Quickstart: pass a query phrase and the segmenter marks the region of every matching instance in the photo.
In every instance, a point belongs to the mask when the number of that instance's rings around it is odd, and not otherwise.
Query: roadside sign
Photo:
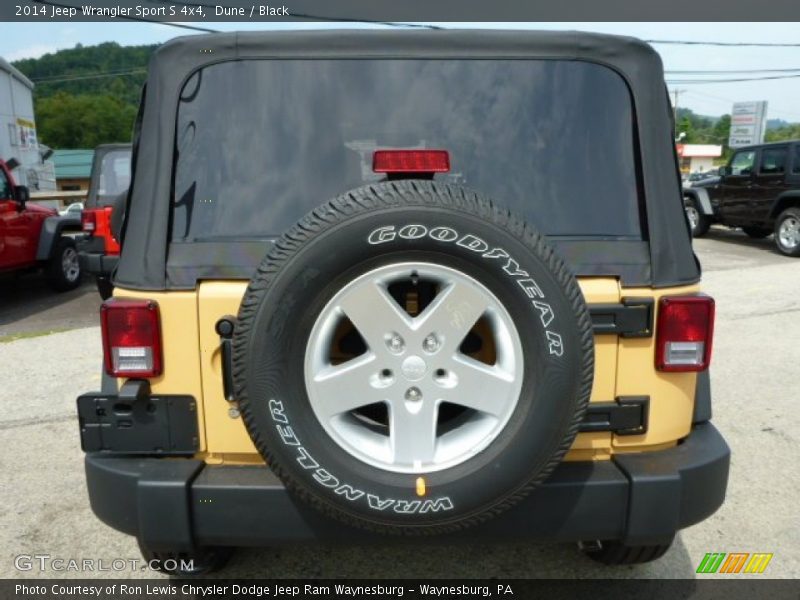
[[[733,105],[731,117],[731,124],[729,140],[729,147],[734,148],[763,143],[766,125],[767,101],[758,101],[756,102],[738,102]]]

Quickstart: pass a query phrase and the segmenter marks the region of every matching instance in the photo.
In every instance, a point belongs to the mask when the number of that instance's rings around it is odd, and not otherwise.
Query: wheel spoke
[[[477,321],[486,311],[489,305],[486,295],[477,288],[467,283],[457,282],[452,282],[435,297],[433,301],[414,321],[414,329],[424,335],[434,333],[442,339],[442,345],[439,351],[443,356],[452,356],[457,350],[470,330]]]
[[[411,319],[409,315],[403,311],[380,283],[373,281],[366,281],[349,292],[340,301],[339,306],[350,320],[373,352],[377,354],[383,354],[386,342],[385,337],[388,332],[396,332],[404,335],[410,328]]]
[[[502,303],[482,283],[450,267],[425,262],[388,265],[374,269],[345,285],[329,302],[317,318],[305,353],[305,379],[310,405],[326,433],[349,454],[367,464],[392,472],[420,474],[438,471],[463,462],[492,443],[512,415],[520,395],[521,383],[522,350],[518,332]],[[497,365],[487,365],[460,353],[460,345],[484,315],[488,317],[476,333],[497,358]],[[367,344],[366,353],[338,365],[336,357],[356,352],[355,345],[340,343],[343,319],[347,319]],[[440,413],[443,402],[471,410],[446,410]],[[411,308],[422,302],[424,307],[420,313],[402,308],[407,302]],[[365,407],[381,403],[387,410],[373,410]],[[395,290],[407,300],[394,300]]]
[[[438,409],[437,403],[431,399],[425,399],[412,409],[402,401],[396,401],[391,404],[390,411],[390,440],[392,452],[393,463],[407,466],[426,465],[433,461],[436,447],[436,432]]]
[[[467,356],[461,355],[453,358],[450,364],[453,373],[459,384],[451,389],[446,389],[442,395],[443,400],[461,406],[469,408],[498,417],[508,410],[507,401],[513,401],[514,376],[495,365],[488,365]]]
[[[378,379],[376,356],[372,352],[339,365],[330,366],[319,371],[313,378],[309,384],[314,387],[315,395],[322,400],[318,407],[328,418],[371,404],[384,400],[386,396],[386,386],[375,385]]]

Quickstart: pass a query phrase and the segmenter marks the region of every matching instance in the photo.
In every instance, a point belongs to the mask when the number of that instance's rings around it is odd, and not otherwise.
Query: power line
[[[105,72],[83,75],[61,76],[42,78],[34,78],[30,80],[36,83],[47,84],[83,80],[95,79],[108,77],[123,76],[146,73],[147,69],[130,69],[132,70],[109,72]]]
[[[761,42],[730,42],[708,41],[671,40],[649,40],[642,40],[651,44],[680,45],[705,45],[727,47],[800,47],[800,43]]]
[[[785,79],[800,78],[800,73],[792,75],[768,76],[762,77],[740,78],[714,79],[667,79],[665,83],[673,85],[702,84],[727,83],[771,80],[780,80]]]
[[[681,90],[684,92],[691,95],[703,97],[714,100],[718,102],[727,104],[731,107],[737,101],[733,99],[694,90]],[[792,118],[796,118],[800,117],[800,114],[784,110],[780,107],[770,102],[769,107],[770,112],[772,112]]]
[[[800,67],[794,68],[773,69],[769,68],[759,69],[741,69],[719,70],[665,70],[664,72],[668,74],[718,74],[741,73],[775,73],[800,72]]]

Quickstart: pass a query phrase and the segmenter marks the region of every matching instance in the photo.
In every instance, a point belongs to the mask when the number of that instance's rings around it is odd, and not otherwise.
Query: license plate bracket
[[[180,395],[154,395],[136,400],[121,399],[115,395],[91,393],[80,396],[77,401],[82,449],[86,452],[102,452],[122,454],[161,455],[193,455],[199,449],[199,439],[196,401],[192,396]]]

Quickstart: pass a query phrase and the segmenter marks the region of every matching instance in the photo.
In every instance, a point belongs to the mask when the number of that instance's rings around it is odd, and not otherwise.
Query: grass
[[[69,331],[67,328],[56,328],[47,330],[23,332],[5,335],[0,335],[0,344],[13,342],[18,340],[39,337]]]

